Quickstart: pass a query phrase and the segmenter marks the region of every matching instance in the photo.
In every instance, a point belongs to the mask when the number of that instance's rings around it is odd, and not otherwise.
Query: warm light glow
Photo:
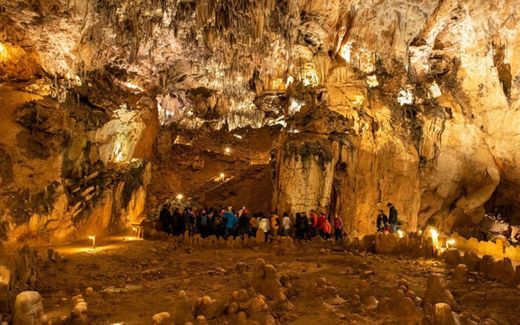
[[[421,231],[420,229],[418,232],[419,235],[422,235],[423,233],[422,229]]]
[[[399,238],[403,238],[405,235],[404,231],[403,231],[399,229],[398,231],[397,229],[397,233],[399,237]]]
[[[436,229],[432,228],[429,231],[434,245],[437,246],[438,246],[438,243],[439,233]]]
[[[286,83],[286,87],[287,87],[294,82],[294,78],[292,76],[288,76]]]
[[[220,173],[220,178],[223,179],[225,178],[225,174],[224,173]]]
[[[397,100],[398,102],[401,106],[406,105],[410,105],[414,103],[414,97],[412,91],[409,89],[404,89],[399,92]]]
[[[288,110],[288,114],[292,116],[293,115],[300,111],[304,103],[297,100],[293,98],[290,99],[290,104]]]
[[[8,54],[7,49],[3,43],[0,43],[0,60],[5,61],[3,60],[7,60],[8,56]]]
[[[182,194],[178,194],[176,197],[177,200],[182,200],[184,197],[184,195]]]
[[[234,134],[234,138],[235,137],[239,139],[240,139],[244,138],[242,136],[238,134]]]
[[[92,249],[93,249],[97,248],[95,247],[96,237],[92,235],[87,237],[89,238],[88,239],[92,240]]]
[[[125,87],[130,88],[128,89],[134,90],[140,92],[144,91],[143,90],[142,87],[137,84],[131,82],[128,82],[124,83]]]
[[[339,54],[347,63],[350,63],[351,61],[351,54],[352,42],[346,42],[341,48]]]
[[[225,154],[230,154],[231,152],[231,148],[227,147],[224,149]]]
[[[446,248],[449,248],[451,246],[453,247],[454,246],[456,242],[455,239],[450,239],[446,241]]]
[[[351,102],[356,106],[362,106],[365,100],[364,96],[359,95],[355,95],[352,100]]]

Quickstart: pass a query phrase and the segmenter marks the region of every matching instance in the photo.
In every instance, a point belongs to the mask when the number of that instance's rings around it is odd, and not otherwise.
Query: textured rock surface
[[[2,209],[2,239],[34,236],[33,229],[46,229],[62,217],[72,203],[62,177],[68,153],[77,163],[90,142],[89,159],[92,163],[114,159],[123,161],[150,156],[158,124],[167,125],[174,122],[182,127],[235,128],[276,124],[287,125],[279,143],[274,208],[292,211],[327,208],[344,217],[346,229],[360,235],[374,231],[378,203],[394,202],[407,229],[411,230],[431,220],[443,228],[457,228],[464,234],[483,217],[485,210],[502,205],[514,207],[513,218],[520,215],[516,186],[520,183],[519,153],[515,139],[519,134],[520,29],[517,16],[518,0],[476,2],[469,0],[372,1],[346,0],[316,1],[216,1],[144,0],[133,2],[122,0],[42,0],[33,5],[27,0],[2,1],[0,48],[0,79],[8,81],[23,81],[0,114],[3,122],[10,120],[13,124],[0,133],[1,186],[30,202],[30,198],[18,192],[28,189],[32,193],[58,193],[52,204],[37,209],[49,211],[25,213],[22,221],[14,222],[12,209]],[[60,105],[46,105],[37,113],[45,120],[29,125],[31,114],[19,117],[22,126],[13,122],[14,109],[25,101],[51,97]],[[74,107],[72,117],[83,126],[69,125],[76,135],[55,126],[72,118],[64,106]],[[14,179],[30,180],[34,187],[9,185]],[[106,212],[117,199],[117,193],[100,204]],[[13,224],[35,224],[12,236]],[[318,142],[325,151],[315,152],[304,149]],[[151,98],[138,104],[135,96],[145,93]],[[128,97],[129,113],[122,107]]]

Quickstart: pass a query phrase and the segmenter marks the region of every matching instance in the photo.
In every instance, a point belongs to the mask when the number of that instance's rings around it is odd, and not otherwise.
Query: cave
[[[516,143],[520,133],[520,24],[518,0],[326,0],[0,0],[0,325],[103,324],[207,325],[212,324],[418,324],[425,325],[520,324],[520,152]]]

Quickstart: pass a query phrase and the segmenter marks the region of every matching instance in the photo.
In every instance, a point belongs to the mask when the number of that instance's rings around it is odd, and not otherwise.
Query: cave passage
[[[520,309],[520,152],[516,143],[520,133],[520,5],[518,0],[397,0],[375,1],[341,0],[225,0],[0,0],[0,325],[81,324],[160,324],[164,325],[249,324],[417,324],[428,325],[519,324]]]

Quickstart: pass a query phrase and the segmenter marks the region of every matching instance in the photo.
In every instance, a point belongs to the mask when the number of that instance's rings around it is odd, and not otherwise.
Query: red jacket
[[[327,220],[325,215],[321,215],[318,219],[318,221],[317,228],[323,230],[323,227],[326,220]]]

